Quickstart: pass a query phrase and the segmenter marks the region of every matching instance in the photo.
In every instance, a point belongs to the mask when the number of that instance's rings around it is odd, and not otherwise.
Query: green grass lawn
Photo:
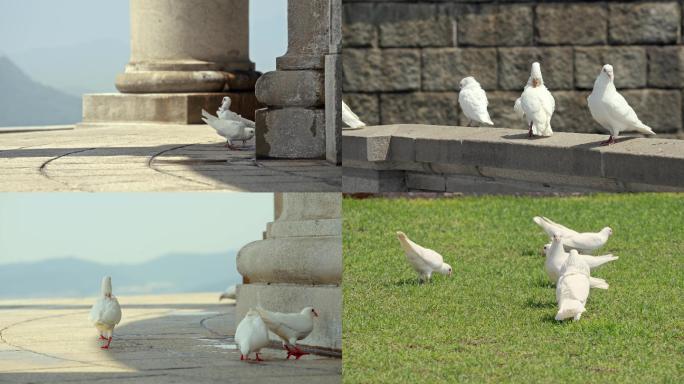
[[[440,382],[600,382],[684,382],[684,194],[624,194],[575,197],[475,197],[435,199],[344,199],[344,312],[343,319],[344,383],[386,382],[391,383]],[[591,272],[611,284],[609,290],[592,289],[585,312],[579,322],[556,322],[555,288],[547,282],[540,249],[549,239],[531,218],[541,214],[579,231],[597,231],[608,225],[615,232],[606,245],[594,254],[613,253],[621,258]],[[419,286],[415,272],[409,266],[394,233],[400,229],[417,243],[441,253],[454,269],[453,277],[434,275],[431,283]]]

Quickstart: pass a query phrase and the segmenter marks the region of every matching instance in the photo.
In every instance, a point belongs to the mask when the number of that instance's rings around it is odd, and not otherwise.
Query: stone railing
[[[407,123],[461,125],[467,123],[457,104],[459,82],[464,76],[474,75],[488,93],[490,114],[496,126],[522,128],[525,124],[513,114],[512,106],[528,79],[531,62],[540,60],[545,82],[555,97],[557,109],[552,122],[554,130],[572,132],[601,132],[588,111],[586,99],[603,64],[609,63],[614,66],[617,86],[643,121],[658,133],[682,134],[682,92],[684,88],[684,48],[681,35],[681,3],[676,1],[595,1],[443,0],[437,1],[397,0],[344,0],[344,98],[363,120],[372,125]]]
[[[607,136],[575,133],[556,133],[552,137],[529,139],[526,131],[502,128],[473,128],[453,126],[390,125],[368,127],[360,130],[346,131],[343,136],[343,191],[348,192],[396,192],[421,190],[472,193],[537,193],[609,191],[684,191],[684,141],[671,139],[622,137],[616,145],[604,147],[599,144]]]

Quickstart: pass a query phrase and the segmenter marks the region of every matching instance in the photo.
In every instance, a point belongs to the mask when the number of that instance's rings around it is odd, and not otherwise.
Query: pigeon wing
[[[614,126],[620,127],[620,131],[624,131],[635,130],[644,133],[653,134],[652,129],[641,122],[636,113],[621,94],[615,91],[603,99],[606,110],[607,117],[614,122]]]
[[[299,339],[301,336],[306,335],[312,331],[312,322],[304,318],[304,315],[300,314],[288,314],[268,311],[261,308],[256,308],[267,327],[274,333],[283,339],[289,342],[293,339]]]
[[[357,114],[354,113],[351,109],[346,103],[342,102],[342,119],[345,125],[349,126],[351,128],[361,128],[366,126],[366,124],[360,120]]]
[[[470,88],[463,89],[459,94],[459,103],[467,117],[478,122],[488,124],[493,124],[487,110],[488,102],[485,91],[480,88],[468,87]]]

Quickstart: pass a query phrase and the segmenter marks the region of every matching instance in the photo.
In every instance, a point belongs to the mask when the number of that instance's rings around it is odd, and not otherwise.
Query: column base
[[[237,292],[236,327],[249,309],[259,305],[268,310],[282,312],[298,312],[305,307],[310,306],[314,307],[320,315],[314,319],[314,330],[308,337],[300,342],[303,346],[310,346],[338,351],[342,350],[342,289],[338,286],[311,286],[288,284],[245,284],[238,286]],[[281,341],[275,334],[269,333],[273,341]]]
[[[110,123],[141,123],[184,124],[203,124],[201,117],[201,110],[204,109],[214,114],[221,104],[223,97],[230,96],[232,100],[231,110],[249,119],[254,119],[255,111],[259,106],[254,93],[250,92],[234,93],[179,93],[165,94],[123,94],[119,93],[99,94],[88,94],[83,96],[83,125]]]
[[[325,113],[324,109],[284,108],[282,109],[261,109],[256,112],[256,152],[257,158],[317,159],[326,159]]]

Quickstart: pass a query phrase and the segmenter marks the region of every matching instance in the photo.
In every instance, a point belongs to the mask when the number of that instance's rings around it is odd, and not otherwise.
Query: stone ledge
[[[472,192],[474,187],[461,183],[463,176],[510,185],[522,182],[530,184],[515,189],[543,192],[548,191],[643,191],[684,190],[684,140],[632,137],[622,137],[618,144],[603,148],[598,143],[606,139],[605,135],[557,132],[550,138],[528,139],[525,131],[505,128],[473,128],[453,126],[406,125],[388,125],[343,132],[343,191],[348,192],[404,191],[409,190],[458,191],[462,187],[464,191]]]

